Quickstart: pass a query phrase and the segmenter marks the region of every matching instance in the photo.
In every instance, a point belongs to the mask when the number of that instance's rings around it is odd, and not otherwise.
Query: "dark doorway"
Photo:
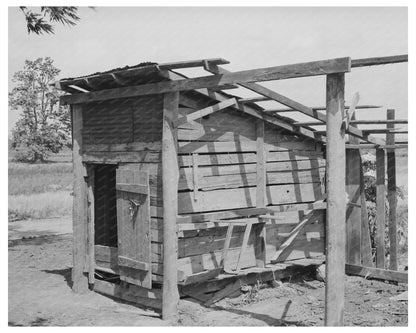
[[[95,227],[95,244],[100,245],[114,247],[118,247],[117,226],[117,216],[116,193],[116,173],[117,165],[104,164],[102,165],[96,165],[94,175],[95,175],[94,182],[94,197],[95,201],[94,205],[95,209],[95,219],[94,223]]]

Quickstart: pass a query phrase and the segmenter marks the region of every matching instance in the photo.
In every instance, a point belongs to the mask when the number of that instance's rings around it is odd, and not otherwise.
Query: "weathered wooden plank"
[[[326,202],[319,201],[321,202],[307,203],[298,203],[274,206],[269,206],[266,208],[249,208],[233,210],[229,210],[220,212],[204,213],[178,216],[178,226],[179,230],[193,230],[199,226],[203,230],[203,223],[199,222],[240,217],[245,217],[255,215],[270,214],[292,212],[297,212],[304,213],[304,211],[313,210],[326,210]],[[186,224],[195,223],[195,227],[190,225],[191,229],[186,229]]]
[[[225,260],[226,260],[230,245],[232,235],[233,233],[234,227],[235,226],[231,223],[230,222],[227,228],[227,231],[222,252],[222,255],[220,263],[221,268],[224,268],[225,264]]]
[[[201,191],[215,190],[220,189],[244,187],[256,186],[257,182],[257,175],[254,173],[243,173],[239,174],[235,174],[215,176],[200,176],[198,183],[198,189]],[[268,172],[265,179],[267,185],[290,184],[313,183],[319,183],[324,178],[325,168],[318,168],[320,169],[304,170],[298,171]],[[188,171],[180,178],[178,190],[182,190],[193,189],[194,183]]]
[[[84,153],[81,160],[85,163],[111,164],[115,164],[124,162],[127,163],[157,163],[161,161],[161,155],[160,151],[155,151],[146,150],[142,151],[137,151],[115,152],[111,152],[103,151],[99,152],[89,151]]]
[[[408,143],[404,143],[398,144],[397,143],[393,145],[380,145],[368,144],[364,144],[356,145],[346,144],[346,149],[370,149],[374,148],[387,149],[407,149],[408,147]]]
[[[72,123],[73,129],[72,133],[73,139],[73,152],[72,150],[74,180],[73,191],[74,195],[73,208],[73,249],[72,288],[74,292],[80,293],[84,293],[88,291],[88,279],[84,272],[88,267],[87,258],[87,218],[88,214],[87,197],[87,186],[84,178],[87,174],[86,168],[82,161],[83,143],[82,132],[83,117],[82,106],[77,105],[72,107]]]
[[[96,280],[94,286],[94,290],[100,293],[124,300],[129,302],[136,303],[140,305],[155,309],[162,309],[162,302],[159,296],[159,292],[155,292],[156,289],[153,289],[146,294],[149,296],[144,296],[144,292],[136,286],[131,285],[129,284],[124,287],[120,285],[100,280]],[[155,296],[158,295],[157,299]]]
[[[208,154],[200,155],[198,159],[199,166],[214,165],[244,164],[249,163],[257,163],[257,158],[254,152],[252,153],[240,153],[218,154]],[[267,162],[298,161],[305,160],[316,160],[314,159],[322,160],[322,153],[314,151],[291,150],[289,151],[282,151],[268,152],[266,156]],[[192,157],[188,155],[180,155],[178,158],[180,167],[192,167]]]
[[[266,266],[266,262],[267,258],[266,253],[266,242],[267,234],[266,223],[260,223],[253,225],[253,233],[255,238],[254,247],[254,253],[256,260],[256,267],[263,268]]]
[[[204,66],[205,63],[226,64],[230,64],[228,63],[230,62],[222,58],[211,58],[207,59],[193,60],[188,61],[184,61],[167,63],[160,64],[157,66],[161,69],[178,69],[195,67],[199,67]]]
[[[120,183],[116,184],[116,190],[122,191],[135,193],[140,194],[150,195],[149,191],[149,187],[148,185],[140,184],[125,184]]]
[[[237,262],[235,270],[236,273],[239,273],[241,269],[241,260],[244,252],[247,247],[248,241],[250,236],[253,223],[251,222],[247,222],[246,225],[242,243],[239,255],[238,256]]]
[[[390,247],[389,251],[390,255],[390,264],[389,266],[391,270],[398,270],[398,252],[397,229],[397,197],[396,174],[396,159],[394,150],[387,150],[387,185],[389,208],[389,239]],[[392,133],[388,133],[386,136],[386,145],[395,145],[395,135]],[[395,116],[395,110],[391,109],[387,109],[387,120],[394,120]],[[395,125],[392,123],[386,125],[388,129],[394,129]]]
[[[344,134],[341,128],[344,116],[344,96],[345,78],[343,74],[332,74],[327,76],[326,90],[327,128],[327,218],[326,241],[327,246],[326,259],[326,278],[325,301],[325,326],[343,326],[344,299],[345,287],[344,277],[345,265],[345,246],[346,242],[345,221],[346,211],[345,188],[345,151]]]
[[[164,225],[163,230],[164,247],[163,254],[164,269],[163,282],[163,308],[162,315],[164,320],[172,320],[176,321],[178,316],[178,310],[179,294],[177,284],[178,284],[177,249],[177,229],[176,229],[178,210],[178,195],[177,197],[179,174],[179,169],[177,157],[177,130],[174,125],[178,117],[179,92],[164,94],[163,117],[162,154],[163,201],[163,221]]]
[[[136,260],[127,257],[121,256],[119,256],[118,259],[118,265],[120,266],[127,267],[144,271],[146,271],[150,270],[150,266],[149,263]]]
[[[291,172],[316,170],[317,172],[325,167],[325,160],[321,159],[306,159],[308,160],[275,162],[267,163],[265,166],[267,173],[280,172]],[[199,173],[202,177],[206,177],[230,175],[237,175],[255,173],[257,169],[256,164],[246,164],[226,165],[204,166],[198,165],[202,166],[199,169]],[[181,178],[188,179],[191,175],[191,169],[181,168],[180,173]]]
[[[181,285],[185,285],[203,282],[214,278],[223,272],[223,268],[221,267],[219,268],[218,268],[206,271],[200,272],[194,275],[189,275],[185,277],[183,281],[181,281]]]
[[[313,216],[314,212],[315,211],[313,211],[308,214],[302,218],[302,219],[290,233],[285,241],[281,245],[273,256],[271,260],[272,263],[277,263],[281,261],[285,260],[285,256],[290,250],[292,246],[293,248],[293,243],[296,238],[305,227],[306,225],[312,221],[311,217]]]
[[[401,272],[395,271],[376,268],[370,267],[366,267],[358,265],[346,264],[345,268],[345,272],[348,274],[361,276],[367,278],[372,278],[393,281],[403,283],[408,283],[408,274],[405,272]]]
[[[231,106],[236,105],[237,102],[235,98],[230,98],[232,99],[227,100],[200,110],[191,113],[187,115],[177,119],[175,125],[178,127],[183,124],[193,121],[212,114],[218,111],[220,111],[226,108]]]
[[[235,281],[234,283],[230,283],[229,285],[215,293],[209,300],[204,303],[205,306],[210,306],[238,290],[241,288],[240,281]]]
[[[375,57],[369,58],[355,59],[351,60],[351,68],[379,65],[391,64],[404,62],[408,62],[408,56],[407,54],[405,55],[401,55],[382,57]]]
[[[161,82],[149,84],[104,90],[93,92],[62,96],[60,99],[61,104],[74,104],[94,101],[156,94],[204,88],[210,88],[226,84],[234,84],[244,82],[249,82],[279,80],[300,77],[323,75],[332,73],[349,72],[351,67],[351,58],[339,58],[334,59],[280,66],[250,70],[235,72],[231,74],[215,75],[169,82]]]
[[[154,151],[161,151],[161,141],[156,142],[134,142],[119,144],[89,144],[85,145],[84,150],[87,152],[114,152],[135,151],[143,151],[147,150]]]
[[[192,142],[179,142],[179,154],[202,153],[215,153],[238,152],[256,152],[257,145],[255,141],[241,141],[219,142],[211,142],[196,141]],[[276,142],[267,142],[263,145],[267,151],[277,151],[300,150],[308,150],[315,151],[316,149],[315,145],[305,144],[305,142],[297,141],[285,141],[287,142],[278,141]]]
[[[204,120],[203,124],[197,123],[188,123],[182,126],[184,127],[178,129],[178,141],[202,141],[208,142],[217,141],[221,142],[240,141],[256,141],[257,136],[251,119],[246,117],[243,121],[238,119],[242,116],[234,115],[233,113],[225,111],[224,113],[216,115],[208,120]],[[273,142],[294,141],[303,142],[307,146],[311,145],[316,147],[316,142],[294,134],[283,133],[278,129],[267,126],[265,130],[265,142]],[[247,123],[248,119],[252,123]]]
[[[397,124],[407,124],[408,120],[403,119],[393,120],[379,120],[375,119],[373,120],[352,120],[348,123],[356,125],[359,124],[386,124],[390,123]],[[323,122],[311,121],[308,122],[295,122],[294,124],[301,126],[312,126],[323,125],[325,124]]]
[[[178,194],[179,214],[183,214],[199,212],[230,209],[247,208],[255,206],[256,200],[256,188],[242,188],[221,190],[202,192],[199,195],[198,201],[195,202],[191,192],[181,192]],[[320,183],[308,183],[310,184],[280,185],[267,186],[267,194],[266,205],[273,205],[306,202],[313,202],[322,199],[321,187]]]
[[[383,149],[376,149],[376,236],[375,234],[376,242],[376,267],[384,269],[385,267],[385,242],[384,238],[385,228],[385,200],[386,196],[385,189],[385,153]]]

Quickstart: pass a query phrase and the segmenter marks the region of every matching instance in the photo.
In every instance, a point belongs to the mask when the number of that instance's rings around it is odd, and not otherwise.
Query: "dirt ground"
[[[163,326],[167,325],[156,313],[91,292],[83,295],[74,294],[70,287],[70,273],[72,245],[70,235],[51,235],[30,239],[9,241],[9,293],[8,297],[9,307],[9,326]],[[251,289],[236,298],[222,300],[209,309],[189,299],[180,301],[180,318],[179,325],[188,326],[322,326],[324,317],[324,283],[313,279],[300,278],[296,280],[276,282],[273,287]],[[406,326],[408,321],[407,302],[389,299],[408,290],[406,284],[396,285],[352,276],[346,278],[345,326]]]

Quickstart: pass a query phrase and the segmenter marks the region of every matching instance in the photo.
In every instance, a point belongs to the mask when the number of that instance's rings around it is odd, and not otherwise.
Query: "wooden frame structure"
[[[371,249],[364,204],[360,149],[377,148],[377,169],[378,223],[383,225],[384,211],[384,151],[387,150],[388,178],[388,199],[390,204],[391,270],[397,271],[395,215],[395,171],[394,149],[408,146],[394,142],[394,124],[406,122],[394,119],[394,112],[389,111],[387,119],[371,122],[387,124],[386,143],[372,134],[378,131],[360,129],[356,126],[365,122],[354,120],[354,110],[378,107],[370,105],[357,105],[358,97],[348,108],[344,105],[345,75],[353,68],[407,62],[407,55],[390,57],[352,60],[348,57],[235,72],[230,72],[219,66],[229,62],[223,59],[211,59],[156,65],[136,66],[57,82],[55,86],[71,94],[61,96],[61,103],[71,105],[72,112],[74,149],[74,265],[72,273],[73,291],[86,292],[89,283],[98,291],[161,309],[165,320],[176,320],[180,294],[190,294],[189,288],[178,291],[179,281],[202,283],[217,278],[223,270],[234,228],[245,227],[235,274],[241,274],[240,259],[250,239],[254,239],[255,266],[265,274],[269,274],[271,268],[266,258],[266,225],[284,220],[283,212],[305,213],[304,218],[295,223],[271,261],[278,262],[293,245],[293,240],[303,229],[315,212],[326,211],[326,253],[327,275],[326,298],[326,325],[343,325],[344,291],[343,276],[346,270],[354,274],[372,274],[392,279],[395,273],[384,274],[383,234],[378,232],[376,269],[372,268]],[[315,147],[326,147],[326,201],[309,199],[309,203],[283,204],[274,199],[279,193],[271,191],[268,160],[272,156],[266,134],[269,126],[314,143]],[[208,196],[201,189],[200,165],[206,164],[207,154],[211,151],[206,147],[216,148],[216,169],[238,157],[254,163],[254,176],[245,179],[246,184],[254,184],[255,202],[237,209],[227,209],[223,203],[201,212],[185,208],[203,205]],[[119,164],[122,171],[116,171],[117,210],[130,201],[130,214],[117,212],[118,234],[122,228],[126,242],[140,243],[140,251],[156,251],[163,260],[161,265],[153,263],[152,255],[137,257],[123,257],[111,247],[96,246],[97,230],[94,225],[97,214],[97,198],[93,198],[100,186],[93,166],[100,163]],[[158,139],[132,140],[127,143],[99,144],[85,142],[84,137],[96,135],[94,128],[87,129],[85,125],[106,117],[106,102],[117,106],[132,102],[136,109],[146,101],[161,107],[159,116],[155,110],[149,117],[159,117],[151,123],[155,128],[149,135]],[[237,141],[255,154],[226,155],[232,148],[228,142],[213,142],[205,146],[193,140],[193,132],[180,126],[215,117],[222,110],[256,120],[254,142]],[[226,227],[220,267],[183,277],[178,268],[178,237],[187,232],[222,227]],[[326,75],[326,107],[309,107],[256,83],[256,82]],[[99,260],[111,262],[114,256],[124,272],[120,286],[95,278]],[[126,117],[117,135],[141,135],[147,131],[136,119],[136,114],[122,111],[133,108],[129,103],[112,117]],[[140,167],[140,172],[132,170],[130,163],[158,163],[161,169],[156,171],[161,180],[162,206],[152,206],[154,186],[159,186],[158,180],[152,179],[153,166]],[[213,75],[189,79],[173,70],[189,67],[202,67]],[[240,86],[255,92],[259,96],[252,98],[233,97],[223,91]],[[209,304],[235,290],[234,284],[219,291],[209,300],[202,294],[195,295]],[[314,121],[302,122],[280,115],[288,111],[296,111],[311,117]],[[185,204],[178,194],[187,186],[187,178],[192,180],[190,203]],[[272,100],[288,108],[266,109],[255,103]],[[289,150],[285,152],[277,150],[276,157],[289,153],[288,161],[299,163]],[[116,274],[111,265],[100,269],[101,274]],[[95,120],[87,120],[88,109],[99,114]],[[147,288],[153,282],[161,283],[163,290]],[[178,111],[182,104],[193,110],[184,114]],[[143,231],[137,234],[137,223],[145,223]],[[326,131],[314,129],[314,125],[326,125]],[[103,119],[102,127],[105,135],[109,127]],[[209,185],[215,189],[223,180],[219,177],[218,182]],[[150,244],[149,236],[162,241]],[[185,174],[181,167],[191,165]],[[150,214],[144,203],[150,201]],[[203,132],[204,137],[218,134]],[[163,277],[154,273],[163,270]],[[163,219],[150,218],[155,214]],[[140,105],[134,104],[137,99],[141,100]],[[398,279],[405,280],[402,273]]]

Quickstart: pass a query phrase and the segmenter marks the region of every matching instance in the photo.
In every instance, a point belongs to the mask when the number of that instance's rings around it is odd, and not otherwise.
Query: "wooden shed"
[[[304,64],[296,70],[262,69],[231,74],[217,65],[229,63],[222,59],[215,59],[163,64],[147,63],[76,78],[59,80],[57,87],[71,94],[61,97],[61,103],[71,105],[73,126],[74,196],[73,229],[74,245],[73,290],[80,292],[87,290],[89,284],[95,291],[154,308],[162,309],[167,319],[175,313],[179,296],[192,296],[208,304],[225,289],[230,292],[237,281],[255,282],[258,277],[265,281],[305,271],[324,261],[326,212],[325,161],[326,135],[274,112],[267,112],[255,102],[272,99],[293,108],[295,102],[252,82],[311,75],[339,75],[350,70],[350,58],[342,58],[327,61]],[[215,75],[190,79],[174,70],[189,67],[203,67]],[[256,98],[241,98],[230,94],[237,83],[262,95]]]

